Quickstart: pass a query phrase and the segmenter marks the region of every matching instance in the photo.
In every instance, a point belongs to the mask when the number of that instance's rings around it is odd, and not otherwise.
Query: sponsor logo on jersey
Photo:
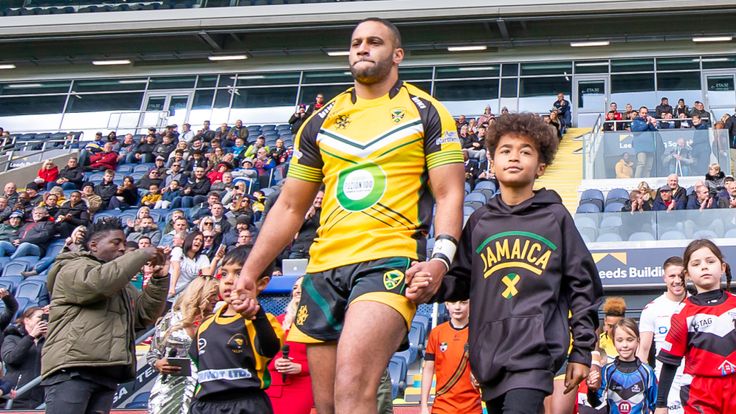
[[[398,107],[400,108],[395,108],[391,110],[391,114],[392,120],[395,123],[399,123],[404,118],[406,113],[406,109],[402,107]]]
[[[349,125],[351,122],[349,115],[337,115],[335,122],[335,127],[338,129],[346,129]]]
[[[336,104],[333,102],[326,106],[318,112],[318,116],[323,119],[326,117],[334,106]]]
[[[298,150],[294,150],[293,155],[296,159],[301,159],[303,157],[303,153],[302,152]]]
[[[296,322],[295,320],[296,325],[301,326],[305,323],[309,315],[306,305],[302,305],[297,312]]]
[[[418,108],[422,109],[426,109],[426,105],[417,97],[416,96],[411,98]]]
[[[641,392],[641,388],[639,384],[634,384],[631,389],[632,392],[637,393]]]
[[[447,350],[448,346],[447,342],[442,342],[439,347],[440,351],[444,353]]]
[[[357,212],[365,210],[373,206],[382,198],[387,186],[387,178],[385,173],[381,167],[373,163],[366,163],[353,166],[339,172],[338,177],[338,183],[336,187],[336,198],[341,207],[348,211]]]
[[[556,245],[542,236],[530,232],[510,231],[495,234],[487,238],[476,250],[484,265],[484,277],[487,278],[499,270],[508,269],[525,269],[537,275],[541,275],[547,267],[552,253],[558,249]],[[506,277],[512,275],[507,273]]]
[[[720,372],[722,376],[730,375],[736,373],[736,365],[727,360],[725,360],[719,367]]]
[[[435,143],[438,145],[454,143],[460,143],[460,139],[456,131],[445,131],[442,135],[442,136],[436,139]]]
[[[404,278],[404,273],[398,270],[391,270],[384,273],[383,277],[383,281],[384,287],[388,290],[392,290],[399,286],[403,282]]]
[[[661,334],[667,334],[668,330],[669,329],[665,326],[659,326],[658,329],[658,333]]]
[[[198,342],[198,355],[202,355],[206,352],[207,340],[204,338],[199,338],[197,344]]]
[[[627,414],[631,412],[632,407],[630,403],[625,401],[618,404],[618,406],[619,412],[622,414]]]

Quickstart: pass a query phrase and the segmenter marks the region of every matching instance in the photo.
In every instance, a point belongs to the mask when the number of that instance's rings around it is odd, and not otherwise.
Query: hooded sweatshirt
[[[473,373],[481,385],[485,399],[493,399],[514,388],[534,388],[551,394],[553,375],[562,365],[568,353],[571,332],[574,342],[568,361],[589,365],[597,337],[595,331],[598,325],[597,311],[602,293],[602,286],[594,261],[557,193],[541,189],[531,198],[516,206],[508,206],[498,196],[472,214],[464,228],[452,268],[444,278],[438,297],[446,301],[470,299],[472,310],[470,314],[470,363]]]

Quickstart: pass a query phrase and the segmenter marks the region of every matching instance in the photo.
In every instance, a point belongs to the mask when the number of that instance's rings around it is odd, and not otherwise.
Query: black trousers
[[[192,401],[190,409],[190,414],[272,414],[273,410],[270,400],[266,393],[260,390],[249,391],[243,391],[243,395],[240,399],[232,400],[202,401],[196,399]]]
[[[500,414],[539,414],[543,413],[544,407],[544,400],[547,394],[541,390],[531,389],[514,389],[496,398],[486,402],[489,413]]]
[[[115,392],[116,390],[100,384],[85,380],[79,377],[75,377],[70,379],[62,381],[46,387],[45,401],[47,414],[69,414],[73,413],[86,414],[94,414],[109,413],[111,409]]]

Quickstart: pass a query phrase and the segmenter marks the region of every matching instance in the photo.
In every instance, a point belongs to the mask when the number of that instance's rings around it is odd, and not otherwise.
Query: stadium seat
[[[407,363],[404,358],[395,355],[390,360],[388,369],[392,385],[392,395],[394,399],[404,392],[406,387]]]
[[[49,294],[46,288],[46,283],[34,280],[25,280],[16,287],[16,292],[15,294],[16,298],[26,298],[30,301],[38,304],[44,306],[48,304]]]
[[[724,236],[726,238],[736,238],[736,228],[735,228],[727,231]]]
[[[628,239],[630,241],[648,241],[655,240],[654,236],[651,233],[647,232],[635,232],[630,235]]]
[[[475,190],[486,189],[491,190],[495,192],[498,189],[493,181],[478,181],[475,186]]]
[[[14,293],[18,285],[23,281],[23,277],[19,275],[6,275],[4,274],[0,279],[3,283],[5,283],[9,284],[10,288],[9,290]]]
[[[612,229],[612,228],[616,229],[622,227],[623,221],[620,215],[606,215],[601,221],[598,228],[605,229]]]
[[[472,215],[472,214],[475,210],[476,209],[471,206],[467,205],[464,205],[463,210],[463,214],[468,216]]]
[[[465,182],[465,187],[464,185],[465,190],[465,194],[469,194],[471,190],[470,184],[467,182]]]
[[[131,402],[125,405],[125,409],[144,409],[148,408],[148,401],[150,397],[150,392],[142,392],[135,396]]]
[[[30,301],[26,298],[17,298],[18,306],[18,310],[15,315],[14,319],[17,319],[28,307],[32,306],[36,306],[36,304]]]
[[[685,234],[679,231],[675,230],[670,230],[660,235],[659,240],[682,240],[686,239]]]
[[[64,246],[63,242],[62,244],[55,244],[51,245],[47,248],[46,253],[44,257],[54,257],[61,253],[62,250]]]
[[[619,202],[610,202],[612,203],[606,205],[604,211],[604,212],[608,212],[612,213],[621,212],[624,207],[624,204]]]
[[[123,165],[118,165],[116,169],[116,172],[120,174],[128,174],[132,172],[134,167],[133,165],[129,164],[121,164]]]
[[[96,184],[102,182],[104,174],[103,172],[95,172],[90,174],[86,177],[87,181],[92,182]]]
[[[574,219],[575,224],[577,228],[591,228],[595,229],[598,227],[597,222],[593,217],[587,216],[582,215],[580,216],[576,216]]]
[[[129,174],[128,175],[134,179],[136,181],[140,180],[142,177],[146,175],[146,172],[145,172],[136,171]]]
[[[579,228],[578,230],[581,235],[581,236],[585,242],[592,242],[596,240],[597,236],[597,232],[595,228],[583,227],[585,228]]]
[[[606,202],[605,200],[606,205],[611,204],[609,203],[615,202],[624,203],[629,200],[629,192],[622,188],[616,188],[609,191],[606,197]]]
[[[600,190],[596,189],[586,189],[582,194],[580,198],[580,205],[587,203],[592,203],[598,206],[601,211],[604,205],[604,201],[605,199],[603,194]]]
[[[712,239],[720,237],[714,231],[708,230],[699,230],[701,231],[696,231],[693,236],[694,239]]]
[[[600,207],[596,204],[588,202],[587,202],[578,206],[576,210],[576,213],[600,213],[601,211]]]
[[[480,202],[483,204],[487,203],[486,195],[478,192],[472,192],[465,197],[465,202],[470,202],[475,201]]]
[[[477,210],[479,208],[484,207],[482,206],[486,203],[478,201],[477,201],[466,201],[464,204],[464,206],[469,206],[473,208],[473,210]]]
[[[18,262],[14,261],[4,266],[3,270],[2,277],[13,276],[20,276],[20,273],[27,270],[27,262]]]
[[[595,240],[598,242],[618,242],[622,241],[622,239],[620,235],[615,233],[604,233],[600,235],[599,235],[597,239]]]
[[[14,292],[15,288],[15,284],[14,284],[12,279],[10,278],[6,279],[4,278],[0,278],[0,288],[5,289],[11,293],[12,295]],[[3,306],[4,308],[4,303]]]
[[[426,333],[425,338],[427,336],[430,331],[431,325],[431,320],[430,316],[423,314],[417,313],[412,321],[424,325],[425,333]]]
[[[154,167],[154,164],[150,163],[143,163],[145,164],[140,164],[136,165],[133,169],[133,173],[146,173],[151,170],[150,169]]]

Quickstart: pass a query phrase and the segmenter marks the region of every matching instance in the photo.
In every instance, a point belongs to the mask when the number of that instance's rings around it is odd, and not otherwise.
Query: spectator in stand
[[[42,185],[44,189],[48,190],[52,187],[56,185],[56,182],[59,176],[59,170],[52,160],[45,160],[42,165],[42,167],[38,170],[36,182],[40,185]]]
[[[207,257],[210,261],[210,267],[216,267],[218,260],[215,256],[218,251],[219,247],[222,243],[221,242],[222,235],[212,230],[206,229],[202,231],[204,242],[202,249],[201,254]],[[226,252],[223,245],[223,250],[221,250],[222,256]],[[214,272],[214,269],[211,270]]]
[[[172,204],[172,208],[190,208],[195,205],[205,201],[211,185],[209,180],[205,175],[205,168],[199,165],[194,171],[194,178],[183,188],[181,197],[174,198]]]
[[[663,113],[662,116],[662,120],[658,122],[657,127],[659,129],[673,129],[677,127],[677,123],[673,120],[673,115],[670,113]]]
[[[155,139],[156,142],[160,142],[162,137],[155,127],[149,127],[147,131],[147,135],[153,135]]]
[[[166,162],[166,165],[170,168],[173,163],[177,162],[181,165],[185,164],[185,159],[189,159],[189,147],[186,142],[181,141],[177,144],[177,148],[170,154],[169,158]]]
[[[570,102],[566,100],[563,92],[559,92],[557,95],[557,100],[553,103],[553,107],[557,110],[561,125],[561,131],[563,135],[568,127],[572,127],[571,117],[572,116]]]
[[[679,118],[680,118],[680,115],[685,115],[686,119],[690,114],[690,110],[686,104],[685,103],[685,99],[682,98],[678,99],[678,101],[677,106],[673,109],[673,113],[674,117]]]
[[[652,203],[650,199],[648,202],[644,200],[642,192],[636,189],[629,192],[629,200],[627,200],[622,209],[622,212],[628,212],[635,213],[633,212],[652,211]]]
[[[155,184],[160,186],[164,180],[160,175],[158,168],[151,168],[145,176],[141,177],[136,184],[136,186],[142,188],[147,189],[151,184]]]
[[[721,191],[725,188],[725,174],[718,163],[713,163],[709,165],[708,172],[705,176],[705,184],[712,193],[717,193]]]
[[[638,116],[638,112],[636,111],[630,111],[632,112],[628,112],[624,115],[627,121],[622,123],[623,127],[624,130],[631,131],[631,127],[633,123],[633,122]]]
[[[672,196],[677,202],[683,204],[683,209],[687,202],[687,190],[683,187],[679,186],[679,178],[677,174],[670,174],[667,178],[667,185],[672,191]]]
[[[648,115],[648,108],[645,106],[641,106],[638,115],[633,121],[631,125],[631,131],[634,132],[633,143],[633,148],[636,154],[637,160],[634,176],[638,178],[651,176],[656,150],[655,138],[653,132],[657,131],[656,126],[657,120]]]
[[[708,209],[717,208],[717,203],[715,197],[715,193],[711,193],[709,189],[706,185],[700,185],[696,186],[693,193],[689,198],[687,206],[687,210],[701,210]]]
[[[692,124],[695,131],[693,135],[692,154],[694,161],[692,174],[702,174],[707,171],[711,161],[711,147],[708,126],[701,118],[701,116],[697,114],[692,114]]]
[[[702,122],[705,126],[706,129],[710,127],[711,123],[710,116],[709,112],[704,108],[704,104],[699,101],[695,101],[693,109],[690,111],[689,116],[691,118],[695,118],[696,115]]]
[[[139,239],[145,237],[149,238],[152,245],[158,245],[161,240],[162,236],[161,232],[151,216],[142,218],[140,224],[135,226],[125,239],[128,241],[132,241],[137,243]]]
[[[103,205],[103,200],[100,195],[95,192],[95,187],[93,183],[87,182],[82,187],[82,193],[83,199],[87,206],[90,216],[94,215]],[[107,205],[104,206],[107,207]]]
[[[115,170],[117,163],[117,159],[118,155],[112,151],[113,143],[105,143],[103,147],[103,151],[94,154],[90,156],[90,165],[85,169],[88,171],[96,171]]]
[[[49,220],[45,207],[36,207],[32,209],[33,222],[25,224],[21,229],[17,238],[11,242],[0,242],[0,249],[13,260],[18,257],[29,256],[35,256],[40,257],[44,255],[46,249],[58,232],[57,225]]]
[[[653,207],[653,211],[664,211],[681,210],[686,208],[686,204],[676,201],[673,197],[673,193],[672,189],[668,186],[662,186],[659,190],[659,196],[655,199]]]
[[[220,201],[219,193],[211,191],[209,192],[205,201],[193,207],[190,211],[190,216],[195,224],[199,224],[200,220],[201,219],[212,215],[211,210],[214,204],[219,203]]]
[[[237,219],[244,216],[249,224],[253,224],[253,214],[252,205],[253,197],[245,192],[245,183],[241,181],[236,184],[233,191],[228,192],[223,199],[226,209],[229,211],[226,215]]]
[[[421,414],[459,413],[476,414],[482,413],[480,390],[475,386],[468,362],[468,332],[470,300],[463,301],[445,302],[445,306],[450,316],[450,320],[437,326],[430,332],[422,370],[421,393]],[[429,403],[430,394],[435,373],[436,373],[436,396],[430,409]]]
[[[226,139],[227,136],[230,130],[230,128],[226,122],[220,125],[220,126],[216,131],[216,138],[220,138],[221,140]]]
[[[236,224],[234,228],[230,228],[227,232],[223,232],[222,243],[229,247],[240,245],[245,245],[245,243],[241,244],[241,237],[244,231],[248,231],[247,235],[251,242],[250,245],[252,245],[252,234],[249,229],[250,223],[247,217],[241,216],[236,219]]]
[[[197,168],[202,168],[205,173],[208,168],[209,162],[204,156],[203,150],[193,150],[190,157],[183,168],[186,174],[188,174],[191,182],[192,175],[195,175]],[[199,140],[194,142],[200,142]]]
[[[630,153],[624,152],[620,160],[615,164],[615,170],[616,178],[633,178],[634,174],[634,162],[630,158]]]
[[[154,206],[154,208],[159,209],[167,209],[171,206],[173,202],[177,197],[181,197],[181,189],[178,181],[172,180],[168,186],[163,188],[161,197]]]
[[[165,161],[176,148],[176,144],[174,141],[174,136],[170,133],[166,133],[163,137],[161,143],[156,145],[152,152],[154,159],[161,157]]]
[[[30,203],[26,192],[20,192],[16,203],[13,207],[14,210],[23,213],[24,217],[23,222],[33,222],[32,216],[32,212],[34,205]]]
[[[167,233],[174,229],[174,222],[179,219],[183,217],[186,221],[186,215],[183,210],[175,210],[170,214],[169,218],[164,227],[164,233]]]
[[[6,372],[4,380],[10,382],[17,390],[40,375],[41,371],[41,355],[48,329],[48,320],[43,320],[42,315],[47,314],[49,310],[36,306],[31,306],[24,310],[16,322],[5,330],[2,345],[2,360],[5,364]],[[13,401],[13,409],[35,409],[43,403],[44,397],[44,391],[42,387],[35,387]]]
[[[182,168],[182,164],[178,161],[174,161],[168,171],[168,174],[165,176],[163,184],[163,191],[166,192],[168,187],[170,187],[172,181],[177,181],[180,186],[186,185],[188,181],[187,175],[183,173]]]
[[[669,105],[667,97],[662,97],[661,99],[661,103],[655,107],[655,117],[659,119],[663,119],[665,113],[673,114],[673,109],[671,105]]]
[[[269,156],[268,147],[260,147],[257,152],[254,165],[260,176],[264,176],[268,175],[273,168],[275,168],[276,164],[275,160]]]
[[[125,135],[125,136],[118,152],[118,163],[130,163],[134,162],[134,153],[137,145],[135,143],[133,134],[129,133]]]
[[[18,198],[18,194],[16,184],[12,182],[7,182],[4,187],[4,192],[2,196],[7,200],[7,205],[14,206],[17,202]]]
[[[456,121],[456,127],[459,134],[463,126],[467,126],[468,124],[467,120],[465,115],[460,115]]]
[[[134,153],[133,158],[130,162],[137,163],[153,163],[155,158],[154,151],[156,148],[156,137],[152,134],[148,134],[136,148]]]
[[[233,144],[237,138],[242,138],[246,143],[249,136],[249,132],[247,128],[243,124],[242,120],[239,119],[235,121],[235,125],[231,128],[227,135],[227,140]]]
[[[190,363],[191,375],[181,375],[181,366],[169,364],[168,358],[189,359],[189,350],[196,335],[197,327],[212,314],[218,295],[218,281],[211,277],[200,277],[193,280],[174,304],[171,309],[157,324],[149,352],[146,357],[147,361],[159,374],[154,383],[149,401],[148,412],[154,414],[188,413],[189,405],[197,384],[197,375],[196,366]]]
[[[248,158],[255,157],[257,154],[259,149],[264,148],[266,152],[270,151],[269,147],[265,145],[265,136],[261,135],[256,138],[255,143],[249,146],[244,154],[244,158]]]
[[[80,251],[83,240],[86,234],[87,228],[86,226],[78,226],[73,230],[71,235],[65,239],[64,251]],[[31,270],[21,272],[20,275],[25,278],[38,275],[42,273],[52,265],[56,258],[57,257],[43,257],[35,264]]]
[[[733,177],[730,176],[725,179],[725,188],[718,196],[718,208],[736,208],[736,181],[734,181]]]
[[[202,129],[198,130],[196,134],[194,135],[193,140],[203,140],[208,142],[212,140],[215,135],[215,131],[210,129],[210,120],[204,120]]]
[[[59,208],[55,218],[60,235],[65,238],[69,236],[77,226],[87,226],[89,223],[89,217],[87,205],[85,203],[82,199],[82,194],[78,191],[73,191],[70,196],[70,199],[67,201]]]
[[[0,309],[0,343],[2,342],[3,334],[4,330],[9,326],[18,310],[19,305],[17,301],[10,291],[4,288],[0,288],[0,299],[3,303],[2,309]]]
[[[224,162],[220,162],[220,163],[216,165],[215,169],[214,169],[207,174],[207,177],[211,184],[222,181],[223,174],[231,170],[232,166]]]
[[[208,269],[210,266],[210,261],[208,257],[201,253],[204,243],[204,236],[199,231],[195,231],[187,235],[182,247],[176,247],[171,250],[171,280],[168,292],[168,297],[173,298],[179,292],[183,291],[189,283],[197,277],[203,269]]]
[[[324,105],[324,96],[322,93],[318,93],[315,98],[315,102],[308,106],[306,113],[307,117],[311,116],[315,111],[319,111]]]
[[[190,142],[193,138],[194,137],[194,133],[191,129],[191,125],[188,123],[184,123],[182,126],[182,130],[179,137],[180,141],[180,142],[184,142],[186,143]]]
[[[43,195],[43,201],[37,205],[45,208],[47,212],[47,215],[51,217],[55,217],[59,209],[58,204],[58,196],[49,192]]]
[[[278,138],[275,143],[274,147],[269,150],[269,156],[275,161],[276,165],[284,164],[288,158],[288,151],[284,143],[284,139]]]
[[[491,120],[491,119],[495,119],[495,117],[491,111],[491,107],[487,105],[484,109],[484,110],[483,114],[478,117],[477,123],[478,127],[484,126],[485,125],[487,127]]]
[[[116,195],[111,200],[111,208],[127,209],[137,205],[140,197],[137,186],[135,185],[134,180],[131,176],[124,176],[122,185],[118,186],[116,190]]]
[[[156,208],[156,205],[162,200],[162,196],[159,189],[158,185],[152,182],[148,187],[148,193],[141,198],[141,205],[146,206],[150,208]]]
[[[290,259],[309,259],[310,255],[310,248],[316,237],[319,226],[322,208],[321,209],[324,196],[324,191],[320,190],[317,194],[312,205],[307,212],[303,223],[295,237],[294,241],[290,249],[289,256]]]
[[[208,163],[210,167],[210,171],[215,171],[217,166],[221,163],[225,155],[224,149],[219,146],[213,146],[208,154],[206,154],[208,159]],[[219,140],[215,139],[213,143],[219,143]]]
[[[604,122],[603,127],[604,131],[614,131],[623,130],[623,123],[613,121],[621,121],[623,118],[621,113],[617,109],[617,104],[614,102],[609,105],[609,111],[606,113],[605,120],[610,122]]]
[[[20,230],[21,230],[23,222],[23,214],[19,212],[12,212],[9,217],[8,222],[0,224],[0,256],[5,256],[12,253],[12,251],[6,252],[5,243],[12,245],[13,241],[19,239]]]
[[[306,112],[306,105],[300,104],[297,108],[296,112],[291,116],[288,122],[290,125],[291,133],[296,134],[308,116]]]
[[[38,184],[34,182],[26,184],[26,191],[25,191],[27,198],[28,202],[33,206],[38,206],[44,199],[44,195],[39,192],[40,188]],[[58,197],[57,200],[58,202]]]
[[[103,137],[102,132],[96,132],[94,141],[86,145],[80,152],[79,158],[81,166],[85,166],[89,164],[91,155],[101,152],[104,145],[107,141]]]
[[[684,138],[678,138],[675,146],[666,151],[663,158],[663,162],[668,173],[672,174],[676,174],[680,176],[687,176],[691,175],[691,169],[694,162],[691,153],[691,149],[687,144]]]
[[[48,286],[52,298],[49,319],[49,329],[42,356],[42,383],[46,388],[46,412],[50,414],[109,412],[119,383],[134,380],[136,358],[133,343],[136,331],[154,322],[163,312],[168,281],[168,261],[160,251],[152,247],[125,253],[125,239],[118,218],[106,218],[94,224],[85,237],[84,251],[64,253],[58,256],[48,276]],[[129,282],[149,260],[154,260],[155,270],[148,286],[140,293]]]
[[[230,230],[232,226],[224,215],[225,211],[224,207],[222,203],[218,201],[212,205],[211,209],[212,217],[214,224],[214,230],[219,233],[226,233]]]
[[[305,344],[285,341],[283,349],[288,349],[288,358],[284,357],[282,350],[277,354],[268,366],[272,383],[266,392],[271,401],[274,414],[309,414],[314,404]],[[302,280],[301,276],[295,282],[292,288],[291,300],[287,306],[284,314],[276,317],[284,332],[283,338],[287,338],[292,325],[296,319],[299,301],[301,297],[301,288]]]
[[[158,245],[164,247],[173,247],[173,242],[175,234],[183,233],[187,233],[189,227],[189,223],[182,213],[180,217],[175,218],[173,222],[172,229],[164,235]]]
[[[8,205],[7,199],[4,197],[0,196],[0,223],[4,223],[10,216],[13,212],[13,211],[12,207]]]
[[[222,173],[222,177],[220,181],[217,181],[211,185],[211,191],[217,191],[223,197],[227,192],[227,191],[233,187],[233,175],[231,171],[227,171]],[[230,163],[224,163],[229,164]]]
[[[83,170],[78,164],[77,159],[73,157],[69,158],[65,167],[60,171],[55,183],[60,186],[65,190],[76,190],[81,188],[84,178]]]

